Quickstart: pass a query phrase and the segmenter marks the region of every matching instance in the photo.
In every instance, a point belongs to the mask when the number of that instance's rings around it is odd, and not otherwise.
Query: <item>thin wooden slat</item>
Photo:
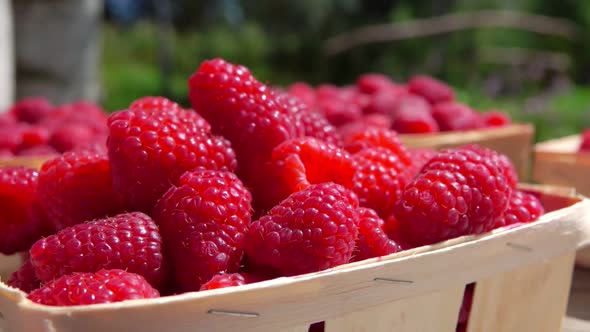
[[[44,162],[53,157],[51,156],[34,156],[32,157],[22,157],[4,158],[0,158],[0,167],[21,166],[36,169],[40,169]]]
[[[575,254],[569,253],[552,259],[547,262],[517,269],[477,282],[467,332],[484,331],[511,332],[533,331],[538,332],[552,332],[559,331],[566,309]]]
[[[309,328],[308,324],[303,326],[291,327],[292,328],[283,329],[275,332],[308,332]]]
[[[400,135],[401,141],[409,147],[441,149],[450,148],[472,143],[487,147],[502,153],[508,156],[515,166],[521,181],[529,181],[531,170],[531,166],[530,162],[532,154],[534,135],[534,126],[527,124],[512,124],[504,127],[492,128],[481,130],[476,130],[456,132],[445,132],[434,134],[404,134]]]
[[[404,299],[359,311],[335,319],[327,320],[325,332],[415,332],[455,332],[459,310],[463,297],[464,285],[459,287],[450,288],[424,295]]]

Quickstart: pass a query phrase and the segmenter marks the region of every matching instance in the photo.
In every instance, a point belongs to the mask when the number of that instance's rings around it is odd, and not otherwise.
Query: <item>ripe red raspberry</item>
[[[75,273],[63,276],[46,284],[28,295],[28,299],[36,303],[53,306],[89,305],[94,304],[119,302],[127,300],[140,299],[156,298],[160,296],[159,292],[155,289],[140,275],[117,269],[111,270],[101,270],[95,273]]]
[[[0,128],[4,129],[4,128],[16,125],[18,122],[18,120],[13,112],[3,112],[5,113],[0,113]]]
[[[284,93],[277,95],[281,102],[287,106],[291,113],[295,115],[297,123],[301,123],[304,129],[304,136],[308,137],[312,137],[337,146],[342,146],[342,139],[336,128],[326,119],[324,115],[316,111],[312,111],[307,105],[295,97]]]
[[[177,286],[183,291],[192,291],[197,290],[214,275],[220,272],[237,272],[243,255],[244,240],[251,218],[251,195],[235,174],[223,171],[198,170],[183,174],[176,186],[171,187],[159,201],[154,210],[154,218],[158,223],[165,243],[168,256],[171,260]]]
[[[432,110],[432,114],[438,124],[441,131],[453,131],[470,130],[480,128],[482,123],[479,115],[468,106],[454,102],[450,102],[446,103],[440,103],[433,106]]]
[[[2,148],[0,146],[0,158],[10,158],[14,156],[14,154],[11,150]]]
[[[287,92],[291,95],[296,97],[311,108],[315,107],[316,101],[316,94],[314,88],[306,83],[302,82],[295,82],[287,88]]]
[[[264,198],[266,208],[271,208],[292,193],[306,189],[312,184],[327,182],[335,182],[348,188],[352,187],[352,180],[355,170],[351,155],[344,150],[316,139],[305,137],[283,142],[274,149],[271,164],[271,168],[274,180],[269,182],[264,189],[266,194]]]
[[[243,285],[257,282],[265,280],[264,276],[249,273],[240,273],[219,274],[215,275],[207,282],[202,285],[199,290],[201,291],[215,289],[231,287]]]
[[[384,221],[379,217],[375,211],[370,209],[361,207],[358,211],[359,217],[359,233],[352,261],[359,261],[370,258],[383,256],[401,251],[401,247],[388,237],[384,230]]]
[[[410,245],[415,246],[430,244],[468,234],[479,234],[491,230],[506,209],[511,192],[511,188],[502,170],[493,159],[467,149],[452,149],[442,151],[437,154],[426,164],[421,172],[405,189],[399,201],[395,204],[394,213],[404,240]]]
[[[38,123],[50,114],[51,114],[54,109],[53,105],[49,101],[43,97],[31,97],[22,99],[12,106],[9,112],[15,115],[18,120],[22,122],[33,123]]]
[[[162,109],[158,103],[152,110],[144,104],[144,108],[137,107],[112,114],[108,121],[110,133],[107,142],[109,156],[112,168],[113,190],[125,198],[127,209],[150,213],[156,202],[184,172],[200,167],[208,169],[218,169],[234,171],[237,166],[235,155],[228,141],[222,138],[213,136],[206,132],[199,123],[200,117],[196,112],[179,109],[173,103],[170,109]]]
[[[377,73],[367,73],[362,75],[357,79],[356,84],[357,89],[362,93],[371,94],[385,90],[389,88],[394,84],[389,76],[383,74]]]
[[[19,124],[11,125],[0,129],[0,149],[9,151],[13,153],[17,151],[22,142],[23,132],[23,126]]]
[[[85,101],[77,101],[73,103],[61,105],[54,110],[49,117],[46,117],[40,124],[46,128],[54,130],[67,124],[77,124],[82,125],[90,129],[91,132],[95,134],[105,134],[107,131],[106,121],[107,119],[107,115],[101,107],[91,102]]]
[[[378,147],[386,148],[396,155],[404,165],[410,165],[412,161],[409,154],[404,145],[403,145],[396,132],[387,129],[373,128],[369,128],[363,131],[360,131],[352,135],[348,136],[345,142],[345,149],[353,154],[369,148]]]
[[[393,116],[392,129],[400,133],[405,133],[409,134],[414,133],[430,133],[439,131],[439,127],[431,113],[431,108],[424,98],[418,96],[409,95],[401,97]]]
[[[436,151],[426,148],[422,148],[418,149],[412,149],[407,151],[412,162],[410,166],[406,169],[405,173],[407,174],[408,181],[414,179],[420,172],[426,163],[435,155]]]
[[[531,194],[518,190],[514,190],[509,200],[508,207],[504,213],[504,217],[496,224],[495,228],[516,224],[530,223],[536,220],[544,214],[544,208],[538,198]]]
[[[499,111],[488,111],[481,114],[481,121],[484,127],[500,127],[508,125],[511,123],[511,119],[506,113]]]
[[[511,160],[505,155],[497,152],[488,148],[483,147],[476,144],[468,144],[459,148],[473,151],[486,158],[491,158],[493,161],[502,171],[511,188],[515,189],[519,181],[517,172]]]
[[[80,150],[67,152],[44,163],[39,174],[39,180],[38,193],[39,201],[51,222],[57,230],[93,219],[100,218],[117,213],[123,210],[120,197],[113,192],[111,181],[111,170],[109,160],[106,154],[95,150]]]
[[[80,144],[86,144],[94,141],[96,136],[90,128],[84,124],[76,123],[67,123],[56,129],[51,136],[49,143],[52,147],[61,152],[64,152],[72,150]]]
[[[31,263],[30,259],[27,258],[22,265],[17,271],[13,272],[7,282],[7,286],[8,285],[12,287],[17,288],[26,293],[29,293],[41,286],[41,281],[37,277],[33,266]]]
[[[356,171],[353,178],[353,190],[358,196],[361,206],[373,209],[377,212],[380,217],[386,219],[392,214],[395,202],[399,199],[407,181],[404,171],[405,166],[394,152],[382,147],[376,147],[363,150],[352,156],[356,164]]]
[[[352,103],[348,100],[334,99],[320,99],[318,102],[318,106],[329,122],[335,126],[340,126],[351,122],[358,121],[362,116],[362,110],[359,106]]]
[[[21,167],[2,167],[0,170],[0,252],[7,255],[28,249],[38,238],[51,232],[51,226],[43,219],[35,218],[33,204],[37,189],[39,176],[37,171]]]
[[[408,85],[408,90],[409,92],[423,97],[427,99],[431,104],[435,104],[454,100],[454,93],[451,87],[443,82],[432,77],[424,76],[419,75],[411,78],[407,85]]]
[[[129,109],[137,109],[142,110],[147,112],[156,111],[161,111],[165,112],[167,111],[182,112],[183,108],[178,104],[169,99],[164,97],[154,96],[147,96],[138,99],[134,101],[130,104]],[[203,117],[198,114],[192,118],[197,124],[202,129],[207,132],[211,132],[211,127],[207,121]],[[189,112],[193,112],[195,111],[189,110],[184,110]]]
[[[585,129],[587,130],[582,131],[581,136],[581,140],[579,148],[579,151],[589,151],[590,149],[590,129]]]
[[[161,286],[166,276],[166,271],[163,265],[162,239],[158,231],[158,227],[150,217],[140,212],[118,214],[112,217],[90,221],[63,229],[56,234],[39,240],[30,249],[30,259],[40,280],[47,281],[75,272],[95,272],[102,269],[121,269],[141,275],[156,288]]]
[[[193,108],[211,124],[212,131],[222,135],[230,141],[236,153],[239,165],[238,174],[247,186],[256,190],[260,184],[266,183],[265,165],[270,159],[274,147],[286,140],[304,136],[304,129],[301,123],[285,103],[280,100],[277,95],[266,86],[255,79],[245,67],[231,64],[221,59],[215,59],[203,62],[199,68],[189,79],[189,95]],[[256,202],[258,194],[255,190],[253,194]]]
[[[319,271],[349,262],[353,251],[358,234],[358,200],[354,194],[340,185],[332,183],[313,184],[305,190],[293,194],[276,206],[266,215],[251,224],[246,241],[246,251],[250,262],[262,269],[287,276]]]
[[[38,146],[47,145],[49,141],[50,135],[49,130],[40,126],[34,125],[27,126],[22,126],[22,140],[16,150],[17,154],[18,154],[23,150]]]
[[[386,89],[379,91],[372,95],[366,107],[363,109],[364,113],[376,113],[391,116],[394,114],[399,102],[401,98],[407,94],[407,91],[403,88],[399,86],[393,86]]]
[[[47,145],[37,145],[39,146],[35,146],[20,150],[17,154],[19,156],[55,156],[59,154],[59,152],[52,147]]]

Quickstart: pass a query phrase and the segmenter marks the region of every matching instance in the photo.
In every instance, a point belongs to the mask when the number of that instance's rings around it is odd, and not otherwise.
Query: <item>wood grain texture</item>
[[[527,124],[513,124],[508,126],[483,130],[476,130],[460,132],[452,132],[432,134],[404,134],[400,135],[401,141],[409,147],[423,148],[426,147],[436,149],[450,148],[472,143],[487,147],[507,155],[516,167],[520,180],[524,182],[530,180],[532,151],[534,136],[534,126]]]
[[[533,180],[543,184],[575,187],[576,191],[586,196],[590,196],[590,181],[588,177],[588,173],[590,169],[590,153],[577,153],[582,138],[578,135],[572,135],[566,137],[550,140],[536,144],[534,150]],[[576,262],[578,265],[590,268],[590,243],[583,249],[579,250]]]
[[[326,327],[325,332],[338,332],[342,331],[355,332],[454,332],[456,328],[458,313],[462,302],[464,286],[460,286],[400,300],[359,311],[334,319],[326,321]]]
[[[484,235],[462,237],[431,246],[422,247],[379,258],[349,264],[317,273],[273,280],[231,288],[189,293],[155,299],[129,301],[111,304],[73,307],[50,307],[33,304],[25,298],[25,294],[0,283],[0,327],[8,331],[51,331],[55,332],[88,331],[154,332],[158,331],[181,332],[211,331],[224,332],[277,331],[306,326],[312,322],[335,319],[373,307],[464,285],[519,268],[543,263],[553,258],[574,252],[580,243],[590,238],[590,226],[583,219],[590,214],[590,201],[577,197],[555,197],[564,204],[562,208],[546,214],[536,222],[512,229],[499,229]],[[227,314],[211,314],[212,310]],[[382,282],[383,278],[391,282]]]
[[[40,169],[44,162],[53,157],[51,156],[35,156],[31,157],[22,157],[4,158],[0,158],[0,167],[18,166],[22,166],[35,169]]]
[[[475,291],[472,309],[468,325],[468,332],[484,331],[507,332],[520,332],[525,331],[548,332],[559,331],[566,309],[575,254],[572,252],[555,258],[543,263],[515,269],[478,282]]]

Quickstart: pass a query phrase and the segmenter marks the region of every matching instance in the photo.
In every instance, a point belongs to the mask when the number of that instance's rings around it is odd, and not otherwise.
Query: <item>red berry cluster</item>
[[[0,250],[6,254],[28,250],[28,257],[21,269],[13,274],[8,284],[30,293],[29,300],[48,305],[69,305],[103,303],[241,285],[277,277],[316,272],[347,263],[385,255],[463,235],[483,233],[497,227],[534,221],[544,212],[536,197],[516,190],[517,177],[507,157],[476,145],[437,152],[429,150],[407,150],[392,129],[375,127],[355,128],[343,139],[324,113],[315,111],[290,94],[273,90],[256,80],[247,68],[216,59],[204,62],[188,82],[193,109],[186,109],[163,97],[144,97],[109,117],[107,147],[89,147],[66,152],[46,162],[39,172],[23,168],[0,168]],[[359,80],[359,88],[365,93],[377,91],[389,81]],[[428,90],[428,100],[448,100],[448,93]]]
[[[586,152],[590,151],[590,129],[586,129],[582,131],[581,135],[581,139],[579,147],[579,151],[582,152]]]
[[[288,88],[288,92],[299,98],[311,108],[321,113],[345,136],[353,128],[375,127],[392,129],[400,133],[425,133],[469,130],[508,125],[511,121],[505,113],[493,110],[485,112],[478,112],[468,106],[457,101],[453,89],[445,83],[428,76],[414,76],[405,84],[393,82],[388,76],[381,74],[369,73],[359,76],[354,85],[339,87],[325,83],[314,88],[302,82],[294,83]]]
[[[0,157],[25,156],[51,156],[78,148],[96,144],[101,146],[106,142],[107,130],[106,122],[107,114],[98,106],[90,102],[82,101],[56,106],[49,103],[46,99],[40,97],[24,98],[11,107],[8,112],[0,114]]]

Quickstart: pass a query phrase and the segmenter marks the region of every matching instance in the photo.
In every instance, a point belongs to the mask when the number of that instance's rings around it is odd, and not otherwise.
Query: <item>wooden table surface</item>
[[[575,269],[567,312],[567,316],[564,320],[562,326],[562,332],[590,332],[590,269]]]

